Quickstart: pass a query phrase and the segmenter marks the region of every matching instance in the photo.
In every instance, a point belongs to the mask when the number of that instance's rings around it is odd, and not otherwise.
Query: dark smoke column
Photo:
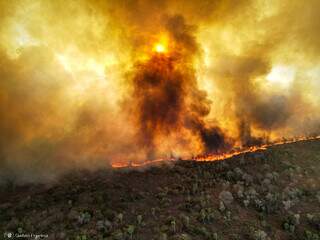
[[[185,82],[184,84],[185,76],[175,68],[175,60],[170,57],[164,55],[156,54],[147,62],[138,66],[137,67],[137,72],[133,80],[134,91],[133,96],[133,105],[137,123],[139,127],[139,134],[138,138],[142,147],[148,150],[151,158],[153,157],[153,151],[156,147],[154,144],[155,138],[159,135],[166,135],[173,131],[179,131],[179,128],[183,126],[183,119],[182,115],[185,110],[185,101],[184,96],[186,95]]]
[[[191,27],[185,24],[184,18],[180,16],[175,16],[168,19],[166,28],[174,47],[173,49],[169,49],[168,53],[153,53],[148,60],[137,64],[132,79],[133,92],[132,97],[128,103],[130,106],[132,116],[138,128],[137,135],[138,141],[142,149],[146,150],[149,159],[155,158],[157,148],[156,143],[157,137],[163,137],[174,134],[179,137],[182,132],[188,131],[199,139],[204,151],[217,151],[226,147],[225,139],[223,134],[218,127],[212,126],[206,126],[204,118],[210,113],[210,102],[207,98],[206,93],[198,88],[193,61],[198,55],[198,46],[192,34]]]

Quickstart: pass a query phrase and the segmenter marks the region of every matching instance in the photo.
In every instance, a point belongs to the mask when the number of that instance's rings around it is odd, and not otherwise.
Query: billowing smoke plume
[[[116,162],[141,161],[173,156],[186,158],[200,153],[225,151],[233,147],[254,145],[283,138],[320,134],[320,84],[318,0],[310,0],[307,4],[298,0],[244,1],[221,0],[207,1],[128,1],[102,1],[98,0],[82,1],[12,1],[0,0],[0,133],[0,180],[37,181],[51,179],[64,171],[76,168],[91,168],[104,167]],[[162,37],[166,37],[168,51],[162,54],[154,52],[152,48]]]
[[[205,117],[210,113],[210,101],[207,99],[206,92],[198,89],[196,74],[193,64],[194,59],[199,53],[199,48],[191,31],[192,27],[187,25],[183,17],[179,15],[168,18],[165,26],[171,42],[172,48],[168,54],[161,54],[155,53],[145,62],[136,64],[132,81],[133,91],[132,96],[126,103],[131,109],[131,114],[135,119],[138,126],[138,140],[142,146],[148,153],[148,158],[152,159],[159,155],[157,151],[162,141],[167,141],[172,137],[179,139],[174,143],[176,144],[165,150],[169,153],[174,152],[184,139],[186,143],[190,138],[190,134],[196,140],[200,141],[199,146],[203,152],[216,151],[226,146],[223,134],[218,127],[206,126]],[[183,132],[187,132],[188,137],[183,136]],[[182,148],[188,148],[184,144]]]

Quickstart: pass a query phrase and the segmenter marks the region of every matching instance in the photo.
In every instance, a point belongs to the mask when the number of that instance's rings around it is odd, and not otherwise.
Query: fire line
[[[236,156],[247,153],[261,151],[268,149],[270,147],[279,145],[299,142],[311,140],[320,140],[320,134],[319,136],[311,137],[301,137],[283,141],[276,142],[259,146],[254,146],[247,148],[235,151],[227,152],[228,153],[215,154],[211,154],[201,155],[194,157],[190,159],[179,159],[182,160],[190,160],[199,162],[218,161],[227,159]],[[127,163],[112,163],[111,167],[116,168],[136,168],[143,167],[151,165],[155,165],[160,163],[171,162],[177,161],[177,158],[163,158],[152,160],[147,161],[140,163],[133,163],[135,162]]]

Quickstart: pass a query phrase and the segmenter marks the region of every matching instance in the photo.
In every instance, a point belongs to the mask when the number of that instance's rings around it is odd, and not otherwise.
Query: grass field
[[[0,225],[1,237],[6,237],[1,233],[27,234],[45,234],[44,239],[103,239],[168,240],[175,239],[185,240],[192,239],[225,240],[230,239],[267,240],[287,239],[320,240],[320,140],[314,140],[276,146],[260,152],[245,154],[222,161],[210,162],[179,161],[145,169],[125,169],[73,172],[61,178],[58,182],[48,185],[35,185],[19,186],[9,185],[1,187],[0,200]]]

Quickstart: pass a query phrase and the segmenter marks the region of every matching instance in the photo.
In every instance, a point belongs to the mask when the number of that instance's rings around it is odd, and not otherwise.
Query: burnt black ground
[[[162,239],[254,239],[300,239],[315,240],[320,238],[320,140],[312,140],[290,144],[278,145],[257,153],[249,153],[219,162],[205,162],[179,161],[173,164],[134,170],[124,169],[92,171],[79,171],[67,174],[54,184],[32,184],[24,186],[2,186],[0,192],[0,238],[8,239],[3,235],[10,232],[14,234],[42,234],[49,235],[44,239],[134,239],[141,240]]]

